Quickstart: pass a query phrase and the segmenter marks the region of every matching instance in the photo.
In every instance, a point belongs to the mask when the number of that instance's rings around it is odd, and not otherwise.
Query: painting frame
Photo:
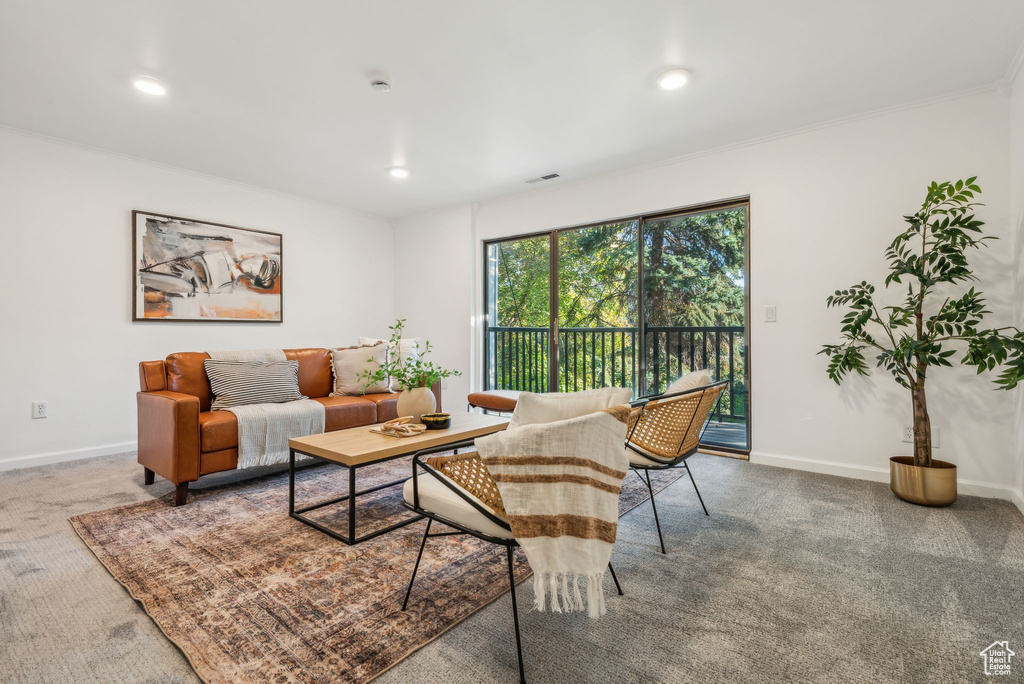
[[[262,323],[279,324],[284,322],[283,268],[284,254],[282,233],[249,228],[199,219],[187,218],[165,213],[142,210],[132,210],[131,215],[130,237],[131,243],[130,301],[132,322],[195,323]],[[276,317],[193,316],[189,317],[177,316],[146,316],[144,303],[140,311],[140,292],[144,292],[141,277],[143,270],[140,260],[145,255],[139,254],[140,236],[140,217],[192,224],[233,232],[238,231],[244,234],[251,234],[259,238],[271,237],[277,240],[277,274],[276,293],[279,298]]]

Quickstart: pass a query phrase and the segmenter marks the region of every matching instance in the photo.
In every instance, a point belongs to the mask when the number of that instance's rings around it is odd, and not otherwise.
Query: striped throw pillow
[[[280,403],[305,399],[299,389],[297,376],[298,368],[298,361],[249,362],[207,359],[204,364],[214,397],[210,410],[219,410],[236,406],[266,403]]]

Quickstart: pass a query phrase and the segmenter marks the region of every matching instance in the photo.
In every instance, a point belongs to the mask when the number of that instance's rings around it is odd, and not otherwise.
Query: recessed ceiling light
[[[659,76],[658,80],[658,84],[662,89],[669,90],[674,90],[686,85],[691,76],[691,72],[685,69],[675,68],[666,71]]]
[[[392,177],[399,178],[405,178],[409,176],[409,169],[402,167],[393,167],[388,171]]]
[[[162,96],[166,94],[167,88],[165,84],[158,80],[148,76],[138,76],[133,79],[133,84],[136,89],[147,94],[157,96]]]

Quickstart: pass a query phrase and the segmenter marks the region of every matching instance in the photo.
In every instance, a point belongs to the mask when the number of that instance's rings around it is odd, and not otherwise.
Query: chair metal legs
[[[666,552],[661,529],[660,522],[656,506],[652,484],[650,479],[649,470],[645,469],[645,473],[646,479],[640,475],[639,471],[635,471],[642,481],[644,481],[648,488],[653,510],[662,553],[665,554]]]
[[[507,557],[510,585],[517,654],[520,677],[520,683],[525,684],[525,679],[518,613],[514,573],[513,552],[513,546],[507,546]]]
[[[507,544],[507,562],[509,578],[517,656],[520,678],[520,684],[525,684],[525,678],[523,657],[514,571],[514,546]],[[401,610],[405,611],[408,603],[425,547],[426,540],[432,536],[444,536],[464,534],[461,530],[453,532],[443,532],[431,535],[430,530],[433,520],[429,517],[410,580],[402,605]],[[608,568],[616,588],[618,595],[622,596],[623,592],[611,563],[609,561]]]
[[[415,579],[425,546],[426,541],[429,537],[429,533],[432,522],[432,519],[428,518],[426,528],[421,543],[408,588],[402,606],[401,610],[405,612]]]
[[[611,563],[609,561],[608,568],[609,570],[619,596],[623,596],[623,592],[620,585]]]
[[[662,554],[666,553],[660,522],[656,506],[652,483],[650,477],[650,470],[644,467],[644,474],[642,477],[638,468],[632,468],[646,485],[649,491],[651,501],[657,528]],[[686,471],[691,481],[703,510],[706,516],[710,515],[693,477],[692,472],[685,460],[681,465]]]
[[[514,547],[510,545],[507,548],[507,559],[512,603],[518,665],[521,684],[525,684],[525,680],[520,630],[519,623],[514,572]],[[430,530],[433,520],[429,518],[427,523],[405,597],[400,610],[405,611],[408,603],[422,557],[427,539],[432,536],[448,536],[464,534],[461,530],[452,532],[444,532],[431,535]],[[618,588],[618,580],[614,581]]]
[[[706,516],[709,516],[709,513],[699,491],[692,475],[692,472],[688,465],[684,462],[684,467],[685,467],[693,485]]]

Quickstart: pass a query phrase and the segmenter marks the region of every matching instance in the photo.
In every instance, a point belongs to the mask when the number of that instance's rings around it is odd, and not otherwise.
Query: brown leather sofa
[[[200,476],[237,468],[237,421],[230,411],[211,411],[212,393],[203,362],[210,356],[204,352],[173,353],[161,361],[144,361],[139,364],[141,390],[137,395],[138,419],[138,462],[145,467],[145,484],[152,484],[156,473],[176,484],[175,506],[186,503],[189,483],[198,480]],[[301,393],[325,405],[325,430],[330,431],[373,424],[395,418],[398,393],[329,397],[333,387],[330,350],[325,348],[283,350],[288,360],[298,360],[298,380]],[[431,388],[437,399],[438,411],[441,406],[440,383]]]

